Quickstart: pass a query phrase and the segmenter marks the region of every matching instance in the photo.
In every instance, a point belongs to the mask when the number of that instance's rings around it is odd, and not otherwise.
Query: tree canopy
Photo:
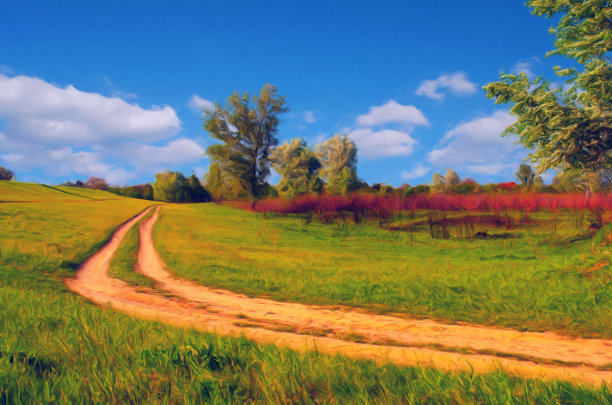
[[[218,102],[213,110],[204,112],[203,125],[213,138],[223,142],[210,146],[207,151],[215,168],[215,181],[226,178],[232,179],[232,187],[238,185],[251,196],[256,198],[264,194],[267,189],[266,179],[270,173],[270,165],[269,154],[271,149],[278,144],[277,134],[279,122],[279,115],[288,111],[284,97],[278,96],[277,88],[267,83],[262,89],[259,96],[250,97],[247,92],[242,96],[235,93],[229,98],[225,109]],[[210,177],[207,182],[211,181]]]
[[[280,195],[289,198],[293,198],[301,194],[312,192],[320,192],[324,184],[318,175],[322,165],[312,149],[311,150],[303,140],[297,138],[276,147],[271,153],[270,158],[273,167],[281,176],[281,180],[276,187]]]
[[[211,201],[210,196],[201,184],[195,174],[187,178],[180,172],[172,172],[169,171],[156,174],[156,182],[153,185],[153,196],[156,201],[175,202],[206,202]]]
[[[518,120],[505,130],[504,134],[516,133],[524,146],[536,149],[530,156],[537,166],[538,172],[558,168],[565,170],[595,172],[612,167],[612,142],[610,126],[612,95],[612,70],[608,55],[612,45],[612,9],[610,1],[594,0],[531,0],[527,4],[537,16],[550,17],[561,15],[558,25],[550,31],[556,36],[555,48],[546,55],[562,55],[576,60],[583,67],[582,71],[572,68],[555,67],[556,74],[565,80],[567,88],[551,84],[540,77],[531,82],[525,74],[501,74],[501,80],[484,86],[489,98],[495,99],[496,103],[510,103],[512,112]]]
[[[332,138],[320,144],[316,148],[316,154],[322,165],[320,173],[321,178],[326,181],[325,190],[330,194],[346,194],[360,185],[356,175],[357,154],[357,149],[355,144],[346,134],[342,136],[337,134]]]

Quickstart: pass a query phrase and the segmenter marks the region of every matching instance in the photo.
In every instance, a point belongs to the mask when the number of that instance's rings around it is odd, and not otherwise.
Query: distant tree
[[[258,198],[266,188],[266,179],[270,173],[270,166],[269,155],[271,148],[278,144],[277,135],[279,122],[279,115],[288,111],[284,97],[277,95],[277,87],[267,84],[262,89],[259,96],[250,97],[246,92],[243,97],[235,93],[229,98],[227,106],[223,109],[218,102],[214,110],[206,111],[202,124],[212,137],[224,143],[209,146],[208,151],[212,164],[217,164],[213,171],[218,171],[218,179],[233,178],[232,186],[239,185],[252,197]]]
[[[156,175],[156,179],[153,185],[153,190],[154,200],[158,201],[173,202],[184,202],[185,192],[187,181],[182,173],[166,171]]]
[[[478,192],[480,187],[479,186],[477,182],[471,178],[468,177],[460,182],[460,183],[456,188],[456,192],[459,194],[467,194],[474,193]]]
[[[153,200],[153,187],[149,184],[142,184],[140,185],[128,186],[116,189],[110,189],[109,191],[113,192],[117,194],[132,198],[135,198],[149,200]]]
[[[281,175],[281,179],[276,188],[280,195],[289,198],[293,198],[301,194],[313,192],[317,193],[321,191],[323,186],[323,182],[319,176],[319,172],[322,166],[319,160],[312,149],[308,148],[307,144],[303,140],[296,138],[274,148],[270,156],[273,168]]]
[[[543,178],[540,176],[535,176],[534,181],[533,179],[533,184],[532,186],[534,191],[538,192],[542,192],[543,191],[545,187]]]
[[[534,182],[536,175],[533,171],[531,166],[527,164],[521,164],[518,171],[515,174],[517,178],[521,183],[527,190],[527,192],[530,192]]]
[[[516,133],[524,146],[536,149],[530,156],[540,173],[548,169],[561,169],[565,171],[591,172],[595,173],[612,168],[612,137],[611,133],[612,111],[612,66],[609,59],[609,53],[612,48],[612,2],[599,0],[531,0],[527,2],[536,16],[551,17],[560,16],[557,27],[550,31],[556,36],[555,49],[546,55],[560,55],[575,59],[582,67],[582,71],[572,68],[555,67],[556,75],[564,78],[569,87],[552,86],[540,77],[531,82],[525,74],[502,74],[500,81],[490,83],[484,87],[489,98],[495,99],[496,103],[511,103],[511,113],[517,117],[517,121],[505,130],[504,134]]]
[[[13,172],[12,171],[1,166],[0,167],[0,180],[5,180],[10,181],[14,180],[15,176]]]
[[[432,180],[431,187],[431,191],[435,193],[447,193],[455,191],[460,184],[460,179],[454,170],[448,168],[445,176],[439,175],[441,174],[434,173]]]
[[[108,190],[109,189],[109,185],[108,184],[104,178],[94,177],[92,176],[87,180],[83,183],[83,187],[94,189],[104,190]]]
[[[444,176],[437,173],[434,173],[432,179],[430,188],[433,193],[445,193],[446,191],[446,185]]]
[[[207,202],[211,201],[211,197],[207,190],[203,187],[200,181],[195,174],[193,174],[186,179],[186,185],[185,183],[186,190],[184,194],[184,202]]]
[[[316,154],[322,165],[320,173],[321,178],[325,181],[325,189],[328,194],[345,194],[362,186],[362,183],[358,180],[356,171],[357,157],[357,149],[355,143],[346,135],[335,135],[334,137],[316,146]]]

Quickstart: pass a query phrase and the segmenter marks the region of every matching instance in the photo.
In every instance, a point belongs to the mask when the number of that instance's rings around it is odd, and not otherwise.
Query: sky
[[[554,81],[553,66],[569,64],[563,57],[544,57],[553,48],[554,38],[548,31],[555,21],[533,16],[522,1],[412,2],[313,1],[309,2],[265,1],[208,2],[204,1],[118,1],[90,2],[66,0],[58,2],[20,0],[4,2],[0,16],[0,164],[14,171],[20,181],[54,184],[96,176],[118,185],[152,182],[159,171],[170,170],[203,176],[209,164],[205,149],[215,142],[201,126],[202,111],[217,102],[224,103],[233,92],[257,94],[266,83],[275,84],[291,110],[280,118],[279,141],[300,137],[313,146],[337,134],[349,134],[358,147],[358,174],[365,182],[395,185],[430,183],[433,173],[454,169],[462,179],[469,177],[483,183],[515,180],[514,174],[529,152],[517,143],[517,136],[500,137],[502,130],[515,121],[505,105],[498,105],[486,98],[481,86],[498,79],[500,72],[523,72],[532,77],[542,75]]]

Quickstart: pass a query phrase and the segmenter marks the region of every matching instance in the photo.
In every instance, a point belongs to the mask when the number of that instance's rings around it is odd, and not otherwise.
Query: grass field
[[[107,201],[61,202],[62,197],[48,194],[48,189],[31,186],[26,201],[42,201],[38,203],[0,203],[0,403],[105,402],[200,403],[204,401],[231,403],[255,402],[266,403],[435,403],[612,403],[612,394],[606,387],[595,390],[564,383],[552,383],[514,378],[498,373],[486,375],[456,374],[421,368],[403,368],[310,353],[301,354],[236,338],[224,338],[135,319],[91,304],[67,290],[62,279],[74,274],[76,265],[102,245],[115,227],[151,203],[145,201],[117,198]],[[209,206],[176,207],[177,220],[185,213],[216,215],[219,221],[226,215],[227,226],[243,221],[261,221],[251,214]],[[135,244],[131,236],[112,265],[118,274],[125,272]],[[260,222],[263,238],[270,238],[274,231],[274,222]],[[279,226],[297,226],[290,220],[278,220]],[[230,235],[219,233],[219,241],[229,241]],[[95,192],[97,199],[104,200],[104,192]],[[279,238],[275,251],[284,249]],[[273,242],[261,242],[273,251]],[[323,234],[322,247],[330,236]],[[252,236],[245,235],[245,243],[252,241]]]
[[[339,304],[364,307],[377,311],[401,312],[413,316],[511,327],[521,330],[552,330],[571,335],[612,337],[612,278],[609,263],[592,273],[587,270],[596,263],[606,263],[606,253],[610,248],[590,239],[573,241],[583,235],[587,225],[573,227],[568,213],[529,214],[540,224],[518,229],[475,228],[474,232],[487,230],[492,239],[432,239],[425,224],[413,232],[390,231],[371,225],[325,225],[313,222],[307,225],[298,217],[265,216],[223,206],[201,205],[169,205],[163,208],[154,232],[158,250],[171,269],[181,276],[212,286],[230,289],[253,296],[267,296],[280,300],[332,305]],[[421,212],[414,221],[425,220],[426,214]],[[600,234],[610,233],[610,229],[603,229]]]

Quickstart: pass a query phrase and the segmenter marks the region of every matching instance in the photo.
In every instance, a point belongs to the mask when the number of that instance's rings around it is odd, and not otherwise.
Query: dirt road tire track
[[[151,232],[161,210],[159,206],[150,208],[119,227],[108,244],[83,264],[74,279],[66,280],[70,289],[100,305],[108,305],[120,311],[140,317],[229,336],[241,335],[261,343],[270,343],[300,351],[315,350],[319,352],[393,363],[403,366],[422,366],[433,367],[446,371],[472,371],[485,373],[499,370],[525,378],[540,378],[548,380],[561,380],[596,386],[603,384],[612,385],[612,371],[602,367],[612,363],[612,341],[599,339],[574,339],[550,333],[527,333],[513,330],[469,325],[449,325],[426,320],[412,320],[401,317],[369,314],[350,310],[333,310],[329,308],[246,297],[229,291],[212,289],[189,281],[177,278],[167,271],[154,246]],[[127,231],[145,216],[151,209],[154,213],[140,225],[140,241],[137,270],[157,282],[158,287],[178,297],[171,299],[141,288],[136,288],[107,274],[110,262]],[[466,350],[490,354],[462,354],[457,351]],[[357,336],[366,343],[358,343],[347,339]],[[554,363],[581,363],[578,365],[567,365]],[[524,359],[539,359],[542,364]]]

